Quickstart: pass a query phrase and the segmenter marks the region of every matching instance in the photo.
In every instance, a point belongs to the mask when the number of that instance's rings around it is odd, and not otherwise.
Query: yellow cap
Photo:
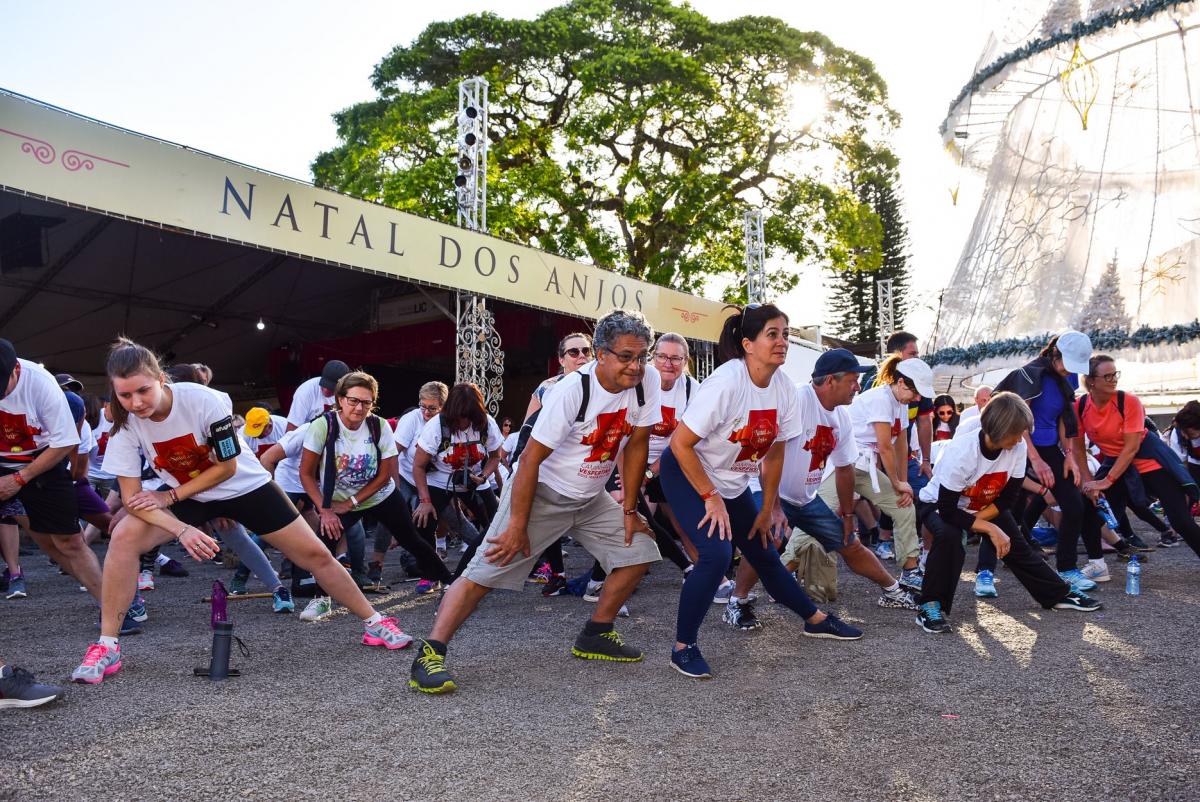
[[[257,438],[261,436],[263,432],[271,422],[271,416],[267,409],[259,407],[253,407],[245,415],[245,424],[243,432],[246,437]]]

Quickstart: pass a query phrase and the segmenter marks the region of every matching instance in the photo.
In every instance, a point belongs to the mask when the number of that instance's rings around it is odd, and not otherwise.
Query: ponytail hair
[[[112,402],[111,411],[113,422],[112,433],[114,434],[126,426],[128,419],[128,412],[120,402],[112,383],[113,378],[126,378],[136,375],[143,374],[160,381],[164,374],[157,356],[147,348],[121,335],[110,348],[106,366],[106,373],[109,379]]]
[[[736,313],[725,319],[718,341],[717,358],[719,364],[730,360],[744,358],[746,352],[742,343],[743,339],[755,340],[764,329],[769,321],[781,317],[788,321],[788,316],[774,304],[748,305],[744,308],[729,304],[724,309],[734,309]]]
[[[879,367],[877,385],[887,385],[889,386],[906,379],[897,369],[900,362],[903,361],[903,357],[897,353],[893,353],[887,357]]]

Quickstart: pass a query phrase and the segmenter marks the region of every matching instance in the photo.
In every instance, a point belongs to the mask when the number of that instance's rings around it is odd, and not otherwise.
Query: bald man
[[[982,385],[975,391],[974,398],[975,405],[963,411],[960,417],[960,423],[978,415],[989,400],[993,391],[993,387],[986,385]]]

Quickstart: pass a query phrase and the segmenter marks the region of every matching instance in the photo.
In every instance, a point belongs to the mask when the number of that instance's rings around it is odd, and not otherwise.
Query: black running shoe
[[[383,564],[379,561],[371,561],[368,566],[367,576],[371,583],[377,585],[381,583],[383,570]]]
[[[1099,610],[1103,607],[1102,603],[1076,590],[1071,590],[1065,598],[1054,605],[1054,609],[1073,610],[1085,612],[1091,612]]]
[[[29,708],[45,704],[61,697],[65,691],[61,687],[38,683],[32,674],[22,669],[9,666],[0,667],[0,709],[9,708]]]
[[[553,574],[545,585],[542,591],[543,597],[551,597],[567,595],[571,595],[567,586],[567,580],[562,574]]]
[[[450,672],[445,668],[445,657],[437,652],[426,640],[420,640],[418,647],[418,651],[411,668],[409,685],[411,689],[429,694],[441,694],[453,692],[457,687]]]
[[[584,659],[623,662],[634,662],[642,660],[643,656],[642,652],[625,644],[621,636],[614,629],[594,636],[582,633],[578,636],[572,649],[572,655]]]
[[[1144,541],[1140,536],[1135,533],[1130,535],[1126,538],[1127,542],[1138,552],[1145,552],[1154,551],[1155,549]]]
[[[189,576],[189,572],[185,569],[183,565],[176,560],[172,558],[165,563],[159,566],[159,574],[163,576],[178,577],[185,577]]]
[[[754,610],[754,602],[749,600],[737,601],[731,599],[727,605],[723,615],[723,620],[732,627],[745,631],[762,629],[762,623],[756,616]]]

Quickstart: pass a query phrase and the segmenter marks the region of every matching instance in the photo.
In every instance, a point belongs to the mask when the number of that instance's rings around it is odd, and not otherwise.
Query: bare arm
[[[140,478],[120,476],[118,482],[122,498],[128,512],[150,525],[171,533],[194,559],[201,560],[210,559],[220,551],[216,541],[201,531],[182,522],[167,510],[158,506],[149,506],[135,507],[133,503],[150,491],[143,491]],[[214,468],[210,468],[191,481],[197,481],[215,468],[226,464],[220,462]]]
[[[279,462],[283,460],[286,456],[282,447],[277,444],[272,444],[259,458],[260,464],[274,477],[276,468]]]

